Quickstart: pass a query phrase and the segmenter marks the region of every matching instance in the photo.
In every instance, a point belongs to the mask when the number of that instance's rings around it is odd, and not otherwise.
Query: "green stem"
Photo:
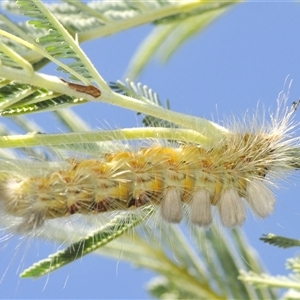
[[[257,274],[250,272],[252,273],[241,272],[241,274],[238,278],[244,282],[249,283],[250,283],[257,286],[262,286],[281,288],[287,288],[300,290],[300,283],[289,279],[285,277],[284,279],[275,277],[267,276],[263,279],[262,275]]]
[[[206,136],[208,136],[214,141],[218,141],[225,134],[229,134],[228,130],[208,120],[171,111],[156,105],[147,103],[127,96],[112,92],[108,86],[104,86],[101,90],[101,96],[96,99],[91,95],[79,92],[71,88],[57,77],[39,73],[37,72],[30,74],[25,70],[15,69],[3,66],[0,66],[0,77],[44,88],[54,91],[60,94],[66,94],[78,98],[83,98],[89,101],[100,101],[126,108],[132,110],[148,115],[154,116],[158,118],[172,122],[185,128],[197,131]]]
[[[78,38],[80,42],[82,42],[93,39],[101,37],[110,35],[130,28],[139,26],[144,24],[151,23],[157,20],[170,16],[191,11],[207,4],[208,1],[194,0],[187,1],[178,1],[170,5],[163,6],[157,9],[154,9],[149,11],[143,12],[134,17],[128,19],[117,21],[109,22],[105,24],[105,26],[98,27],[92,30],[83,33],[79,33]],[[234,0],[233,2],[239,2],[242,0]],[[216,2],[214,1],[209,1],[210,2]]]
[[[24,69],[17,69],[4,66],[0,66],[0,78],[4,78],[12,81],[16,81],[22,83],[27,84],[41,88],[45,88],[51,91],[56,92],[59,94],[66,94],[78,98],[84,98],[91,101],[95,98],[89,94],[78,92],[76,90],[69,87],[68,84],[59,79],[58,77],[40,73],[37,72],[31,73]]]
[[[50,23],[56,27],[57,31],[61,34],[68,45],[72,48],[86,68],[87,68],[94,80],[96,82],[100,84],[99,86],[105,86],[106,84],[104,80],[101,76],[97,71],[91,62],[83,51],[79,45],[79,43],[74,40],[74,39],[60,22],[53,15],[44,5],[40,0],[34,0],[33,2],[49,21]],[[89,84],[89,81],[85,79],[84,83]],[[77,76],[75,76],[79,78],[77,79],[83,80]]]
[[[139,112],[148,115],[154,116],[160,119],[166,120],[181,126],[201,133],[206,136],[208,136],[214,140],[221,139],[224,135],[230,133],[227,129],[217,124],[205,119],[183,114],[168,110],[156,105],[150,105],[147,103],[140,101],[138,101],[130,97],[116,93],[107,93],[106,94],[104,90],[102,93],[103,97],[101,101],[116,105]]]
[[[127,140],[132,140],[152,138],[161,139],[169,139],[200,144],[204,147],[209,147],[210,143],[210,139],[209,139],[195,131],[183,129],[155,128],[147,127],[149,128],[135,128],[116,130],[93,132],[70,133],[66,134],[35,134],[35,133],[24,135],[2,136],[0,138],[0,148],[16,148],[21,147],[44,146],[74,144],[79,142],[82,143],[87,143],[104,141]]]
[[[14,51],[3,43],[0,42],[0,50],[8,56],[12,58],[17,64],[26,70],[31,74],[35,71],[34,70],[31,64],[20,55],[16,52]],[[0,63],[1,65],[1,60]]]

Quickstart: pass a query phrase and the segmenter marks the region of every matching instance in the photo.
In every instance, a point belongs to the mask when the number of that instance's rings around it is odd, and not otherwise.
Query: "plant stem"
[[[157,20],[174,15],[182,13],[186,13],[205,5],[209,2],[216,2],[214,1],[200,1],[191,0],[187,1],[177,1],[170,5],[163,6],[157,9],[154,9],[149,11],[143,12],[134,17],[123,20],[111,22],[106,23],[105,26],[98,27],[92,30],[83,33],[79,33],[78,38],[80,42],[82,42],[93,39],[101,37],[106,36],[131,28],[139,26],[144,24],[151,23]],[[240,0],[234,0],[233,3],[242,1]]]
[[[104,86],[101,90],[101,97],[95,98],[89,94],[79,92],[71,88],[57,77],[39,73],[37,72],[30,74],[25,70],[14,69],[9,67],[0,66],[0,77],[39,87],[42,87],[61,94],[66,94],[78,98],[83,98],[90,101],[98,101],[104,102],[122,107],[142,113],[146,115],[150,115],[176,124],[188,129],[194,130],[208,137],[213,141],[217,141],[230,131],[221,126],[208,120],[171,111],[156,105],[147,103],[127,96],[112,92],[108,86]]]
[[[192,130],[165,128],[153,128],[149,127],[147,128],[133,128],[116,130],[106,131],[59,134],[35,134],[35,133],[24,135],[2,136],[0,138],[0,148],[12,148],[25,147],[40,146],[63,145],[81,143],[86,143],[117,140],[133,140],[150,138],[163,139],[169,139],[195,143],[208,148],[210,144],[210,139]]]

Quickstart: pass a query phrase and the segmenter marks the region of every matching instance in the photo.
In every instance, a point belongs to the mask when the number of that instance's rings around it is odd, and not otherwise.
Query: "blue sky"
[[[169,99],[173,110],[202,117],[218,120],[231,116],[242,117],[246,111],[255,111],[258,103],[275,110],[278,93],[283,89],[286,78],[293,81],[290,93],[289,104],[300,98],[300,3],[286,1],[277,3],[265,2],[250,2],[238,5],[207,28],[202,34],[195,37],[183,46],[166,65],[162,65],[157,61],[153,61],[138,80],[160,94],[161,100]],[[155,274],[144,270],[137,269],[124,262],[91,255],[46,277],[37,280],[19,279],[17,274],[32,263],[45,257],[56,249],[56,245],[39,241],[31,241],[29,246],[16,251],[19,241],[17,237],[7,243],[3,242],[0,246],[0,276],[5,273],[0,286],[0,298],[7,298],[141,298],[150,298],[143,288]],[[244,227],[247,237],[260,255],[269,272],[274,275],[287,273],[284,267],[286,258],[296,255],[298,249],[283,250],[263,243],[258,239],[264,234],[270,232],[299,239],[300,214],[299,193],[299,178],[293,176],[280,183],[280,188],[275,191],[278,200],[275,213],[266,220],[256,220],[250,215]],[[151,30],[151,26],[144,26],[96,41],[86,43],[83,46],[96,67],[107,81],[122,79],[130,59],[139,43]],[[94,128],[111,126],[117,128],[137,126],[137,118],[134,112],[104,104],[93,103],[76,107],[75,110]],[[61,128],[52,117],[42,113],[31,117],[50,132],[59,132]],[[48,66],[43,72],[54,69]],[[299,111],[296,120],[300,120]]]

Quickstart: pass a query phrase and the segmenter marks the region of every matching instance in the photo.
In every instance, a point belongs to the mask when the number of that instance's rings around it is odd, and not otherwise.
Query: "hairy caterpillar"
[[[2,171],[0,182],[0,209],[6,214],[17,218],[17,231],[30,231],[41,226],[45,221],[77,214],[88,215],[114,211],[134,210],[146,205],[152,204],[160,207],[160,215],[166,222],[179,223],[183,217],[183,205],[189,205],[189,219],[192,224],[208,227],[213,221],[212,206],[216,206],[222,223],[226,227],[240,226],[245,222],[247,205],[258,216],[264,218],[274,212],[275,196],[268,186],[273,184],[270,178],[280,177],[299,166],[294,154],[299,139],[291,137],[290,132],[295,126],[292,121],[294,112],[298,104],[296,103],[292,109],[285,108],[284,112],[280,106],[276,114],[271,116],[271,124],[261,126],[253,119],[249,129],[241,130],[241,124],[236,123],[233,129],[208,150],[197,144],[185,144],[169,146],[157,145],[146,147],[133,151],[119,151],[85,159],[72,158],[61,162],[32,162],[30,173],[21,163],[20,167],[8,168]]]

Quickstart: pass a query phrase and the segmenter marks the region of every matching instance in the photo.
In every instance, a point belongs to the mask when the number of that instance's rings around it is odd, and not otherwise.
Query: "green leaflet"
[[[71,105],[81,104],[88,101],[82,98],[78,98],[66,95],[55,93],[44,88],[39,88],[29,85],[15,82],[11,82],[4,80],[0,81],[0,111],[2,116],[10,116],[49,110],[53,110],[59,107],[63,108],[63,107]]]
[[[62,108],[67,107],[71,105],[75,105],[80,104],[87,102],[85,99],[81,98],[76,98],[65,95],[59,95],[61,96],[54,97],[50,99],[35,103],[27,103],[23,105],[19,106],[11,106],[8,108],[1,111],[1,115],[4,116],[12,116],[38,112],[43,111],[54,110],[58,108]],[[39,99],[33,99],[33,102],[41,100]],[[28,101],[25,98],[24,101]]]
[[[17,62],[0,50],[0,64],[1,64],[14,68],[18,69],[22,69],[22,68]]]
[[[240,271],[240,274],[239,279],[244,282],[252,284],[253,286],[257,288],[266,287],[272,288],[273,287],[280,288],[284,288],[295,289],[300,290],[300,284],[299,277],[293,276],[272,276],[268,274],[265,273],[259,274],[256,273],[251,271],[247,272],[243,271]]]
[[[159,98],[158,94],[148,87],[139,83],[136,84],[128,79],[126,79],[126,83],[124,83],[119,80],[116,82],[111,82],[109,85],[112,90],[123,95],[129,96],[147,103],[155,105],[160,107],[164,107],[163,106]],[[149,127],[155,127],[174,128],[178,128],[177,125],[169,121],[163,120],[153,116],[147,115],[142,120],[144,126]],[[166,108],[170,110],[170,105],[168,100],[166,100]]]
[[[270,234],[265,235],[259,239],[266,243],[283,248],[298,247],[300,246],[300,240],[298,240],[281,236],[278,236],[270,233]]]
[[[143,216],[132,214],[119,215],[115,217],[98,231],[92,234],[69,246],[69,247],[50,256],[46,259],[36,263],[32,266],[24,271],[20,276],[23,277],[39,277],[49,273],[94,251],[119,237],[129,230],[133,228],[149,217],[153,212],[154,210],[152,206],[148,206],[143,209]]]
[[[33,18],[27,23],[39,29],[45,29],[48,33],[37,38],[36,41],[50,56],[56,59],[67,59],[72,61],[62,65],[57,69],[69,73],[69,78],[73,80],[82,82],[89,85],[91,80],[95,81],[102,82],[102,78],[95,69],[79,46],[78,42],[76,42],[68,32],[47,8],[43,5],[41,1],[37,0],[31,1],[33,0],[19,0],[17,2],[24,14]]]

